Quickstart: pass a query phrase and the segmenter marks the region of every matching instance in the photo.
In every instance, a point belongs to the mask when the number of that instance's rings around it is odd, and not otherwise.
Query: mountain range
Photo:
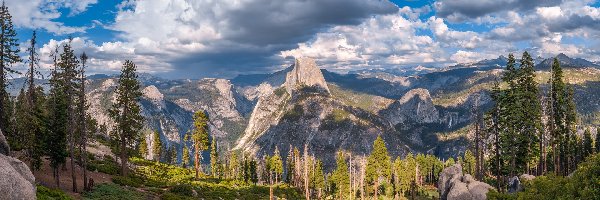
[[[495,81],[499,80],[507,59],[502,56],[496,59],[487,60],[440,69],[423,68],[405,71],[380,69],[364,70],[342,74],[319,69],[315,61],[309,58],[300,58],[291,66],[280,71],[268,74],[241,75],[230,80],[210,78],[198,80],[171,80],[159,78],[148,74],[140,74],[139,79],[143,86],[142,113],[146,117],[145,138],[150,147],[153,143],[150,132],[158,130],[163,145],[176,147],[180,160],[184,135],[192,129],[192,112],[205,111],[210,119],[210,131],[222,150],[239,150],[259,156],[270,155],[277,147],[285,158],[291,146],[302,149],[306,146],[311,154],[318,155],[324,162],[326,169],[333,166],[336,151],[341,150],[357,155],[365,155],[369,153],[373,141],[379,134],[384,138],[392,155],[397,156],[412,152],[430,153],[442,157],[458,156],[469,147],[473,132],[470,125],[475,112],[485,112],[492,104],[488,91]],[[565,71],[566,81],[575,87],[575,98],[582,126],[600,125],[600,66],[583,59],[574,59],[559,53],[558,58]],[[87,96],[90,103],[89,113],[93,115],[101,125],[110,131],[113,123],[106,111],[114,97],[117,76],[105,75],[88,76]],[[536,79],[544,92],[549,75],[547,71],[553,58],[545,59],[537,58],[536,63]],[[12,79],[12,85],[17,86],[24,83],[24,79]],[[10,93],[15,94],[19,91],[12,89]],[[37,80],[42,84],[46,80]]]

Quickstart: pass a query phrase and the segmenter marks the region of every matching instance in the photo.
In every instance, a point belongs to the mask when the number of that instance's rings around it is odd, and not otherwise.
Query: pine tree
[[[345,196],[349,193],[350,185],[350,179],[348,173],[348,166],[346,162],[345,158],[342,152],[341,151],[337,153],[336,158],[336,168],[333,172],[331,176],[331,178],[334,188],[333,187],[334,195],[341,199],[345,199]]]
[[[79,139],[78,143],[81,167],[83,168],[83,174],[84,190],[88,191],[92,188],[88,188],[87,167],[87,146],[89,138],[91,133],[88,129],[90,121],[94,119],[87,113],[89,106],[87,103],[87,99],[85,90],[86,86],[86,78],[85,71],[88,58],[87,54],[84,51],[80,56],[81,65],[79,71],[78,83],[77,106],[77,111],[76,115],[77,121],[77,125]]]
[[[154,156],[154,160],[160,162],[161,152],[163,147],[162,143],[160,139],[160,135],[158,131],[154,131],[152,136],[153,140],[152,147],[152,152]]]
[[[229,178],[236,179],[240,179],[239,161],[238,159],[237,152],[233,151],[232,150],[231,155],[229,161]]]
[[[464,173],[470,174],[474,174],[475,172],[475,158],[473,154],[472,154],[470,150],[466,150],[463,161],[464,161],[463,168]]]
[[[80,135],[77,131],[77,111],[76,107],[77,105],[78,87],[79,87],[77,78],[79,74],[77,70],[80,62],[71,45],[71,38],[68,42],[62,45],[63,50],[59,57],[57,65],[59,73],[55,74],[61,81],[61,88],[63,91],[67,106],[67,120],[70,125],[65,128],[67,128],[68,144],[68,148],[70,160],[70,165],[71,169],[75,168],[75,147],[79,140]],[[72,185],[73,192],[77,192],[77,180],[75,170],[71,170]]]
[[[190,162],[190,158],[189,153],[190,155],[189,148],[187,147],[188,146],[184,144],[184,146],[182,152],[182,166],[185,168],[187,168]]]
[[[140,139],[139,146],[139,152],[140,156],[145,159],[147,157],[148,153],[148,146],[146,140],[146,136],[144,133]]]
[[[294,180],[296,176],[295,171],[296,169],[294,159],[295,156],[294,151],[291,145],[290,146],[287,158],[286,159],[286,171],[285,169],[286,177],[285,181],[290,185],[293,185]]]
[[[312,188],[317,191],[317,199],[322,199],[322,191],[325,186],[325,182],[324,177],[322,160],[316,159],[316,162],[312,171],[310,181],[311,179],[311,188]]]
[[[200,178],[199,177],[199,172],[202,171],[200,164],[202,155],[202,151],[207,150],[209,146],[209,135],[208,122],[209,120],[207,115],[203,111],[199,111],[194,114],[194,129],[192,135],[192,139],[194,146],[195,175],[196,179]]]
[[[3,130],[9,142],[9,143],[15,139],[13,135],[14,133],[13,129],[9,127],[9,122],[12,115],[12,106],[9,95],[6,90],[7,84],[7,76],[12,73],[19,73],[12,68],[12,65],[21,62],[19,55],[20,50],[16,32],[12,22],[12,17],[7,7],[3,2],[0,8],[0,109],[0,130]]]
[[[593,153],[593,143],[590,129],[589,128],[585,130],[583,139],[582,158],[586,158],[587,157]]]
[[[177,164],[178,159],[177,148],[177,143],[173,143],[170,147],[169,149],[169,153],[170,157],[169,162],[172,166],[173,165]]]
[[[68,106],[65,92],[63,89],[63,81],[60,77],[60,73],[58,67],[58,46],[52,53],[51,56],[54,62],[54,67],[52,70],[52,75],[50,81],[51,88],[49,94],[48,104],[49,112],[48,133],[44,139],[44,144],[46,151],[46,153],[50,159],[50,165],[53,170],[53,175],[57,187],[60,187],[59,176],[59,166],[65,163],[67,154],[66,147],[66,143],[67,127],[69,124],[67,116],[67,108]]]
[[[378,200],[378,189],[381,184],[379,179],[389,180],[391,175],[391,162],[384,142],[380,135],[378,136],[373,145],[373,149],[367,160],[366,175],[367,181],[371,184],[373,184],[374,198]]]
[[[283,166],[281,157],[278,149],[276,146],[274,153],[274,154],[270,159],[270,170],[274,173],[275,183],[279,183],[279,179],[278,178],[283,172]]]
[[[215,137],[212,138],[211,146],[210,157],[211,171],[213,178],[215,178],[219,176],[219,165],[220,165],[218,152]]]
[[[127,60],[123,65],[121,73],[118,81],[118,85],[115,92],[117,97],[115,102],[109,112],[111,116],[116,123],[114,130],[118,132],[120,147],[121,171],[121,175],[125,176],[127,174],[128,148],[134,141],[136,141],[143,124],[143,119],[140,106],[138,102],[141,96],[140,85],[136,72],[137,68],[133,62]]]

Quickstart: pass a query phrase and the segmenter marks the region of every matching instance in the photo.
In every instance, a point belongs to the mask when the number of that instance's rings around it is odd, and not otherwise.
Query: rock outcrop
[[[16,199],[23,200],[36,199],[36,195],[35,178],[30,170],[26,164],[15,158],[5,155],[8,151],[8,145],[7,145],[3,135],[0,130],[0,148],[3,152],[0,152],[0,178],[0,193],[2,196],[0,199]]]
[[[535,177],[535,176],[527,174],[524,174],[519,177],[515,176],[509,179],[508,192],[510,193],[514,193],[522,191],[523,189],[522,181],[530,181],[534,179]]]
[[[407,122],[420,123],[434,123],[440,120],[439,112],[435,107],[433,103],[429,92],[427,89],[417,88],[418,89],[413,89],[407,92],[402,98],[390,105],[388,109],[382,111],[381,114],[393,124],[403,123]]]
[[[447,168],[446,168],[440,173],[440,177],[438,183],[438,190],[440,194],[440,199],[445,200],[485,200],[487,192],[493,187],[485,183],[475,180],[471,175],[467,174],[463,175],[462,172],[462,168],[460,164],[456,164]]]
[[[310,58],[297,58],[294,65],[293,69],[287,73],[285,85],[288,93],[293,95],[295,90],[299,89],[302,87],[313,87],[328,93],[330,92],[324,77],[321,71],[317,66],[315,61]]]

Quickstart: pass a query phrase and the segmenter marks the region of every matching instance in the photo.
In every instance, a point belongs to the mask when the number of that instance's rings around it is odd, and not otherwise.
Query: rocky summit
[[[293,94],[297,90],[304,87],[313,87],[316,89],[321,90],[327,93],[330,92],[326,82],[320,70],[317,66],[315,60],[311,58],[303,57],[305,58],[297,58],[293,67],[292,71],[288,72],[286,76],[286,80],[285,85],[287,90],[289,94]]]

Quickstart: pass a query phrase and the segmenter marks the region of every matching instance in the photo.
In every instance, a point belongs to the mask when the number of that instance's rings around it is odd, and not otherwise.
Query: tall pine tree
[[[116,91],[116,100],[109,112],[111,117],[116,123],[114,129],[118,134],[121,164],[121,175],[125,176],[127,173],[127,163],[129,156],[129,152],[128,148],[136,141],[143,124],[143,119],[140,106],[138,102],[142,94],[140,90],[140,84],[138,80],[138,76],[136,72],[137,68],[133,62],[128,60],[123,64]]]
[[[201,155],[203,151],[208,149],[209,145],[209,131],[208,124],[209,120],[207,115],[203,111],[198,111],[193,115],[194,125],[194,129],[191,137],[193,142],[194,148],[195,176],[198,180],[199,174],[202,170],[201,167],[201,159],[202,155]]]
[[[389,181],[391,174],[391,162],[385,143],[381,137],[382,136],[378,136],[373,145],[373,149],[367,160],[366,173],[366,178],[368,183],[372,185],[374,196],[375,199],[378,199],[379,186],[382,184],[380,180]]]
[[[7,7],[3,2],[0,8],[0,130],[2,130],[7,138],[10,146],[15,146],[13,141],[16,141],[17,137],[14,129],[10,127],[9,123],[13,115],[13,105],[11,102],[10,96],[6,91],[8,75],[18,73],[18,72],[14,70],[12,65],[22,61],[18,54],[20,53],[19,44],[17,39],[17,35],[12,22],[12,17]]]

